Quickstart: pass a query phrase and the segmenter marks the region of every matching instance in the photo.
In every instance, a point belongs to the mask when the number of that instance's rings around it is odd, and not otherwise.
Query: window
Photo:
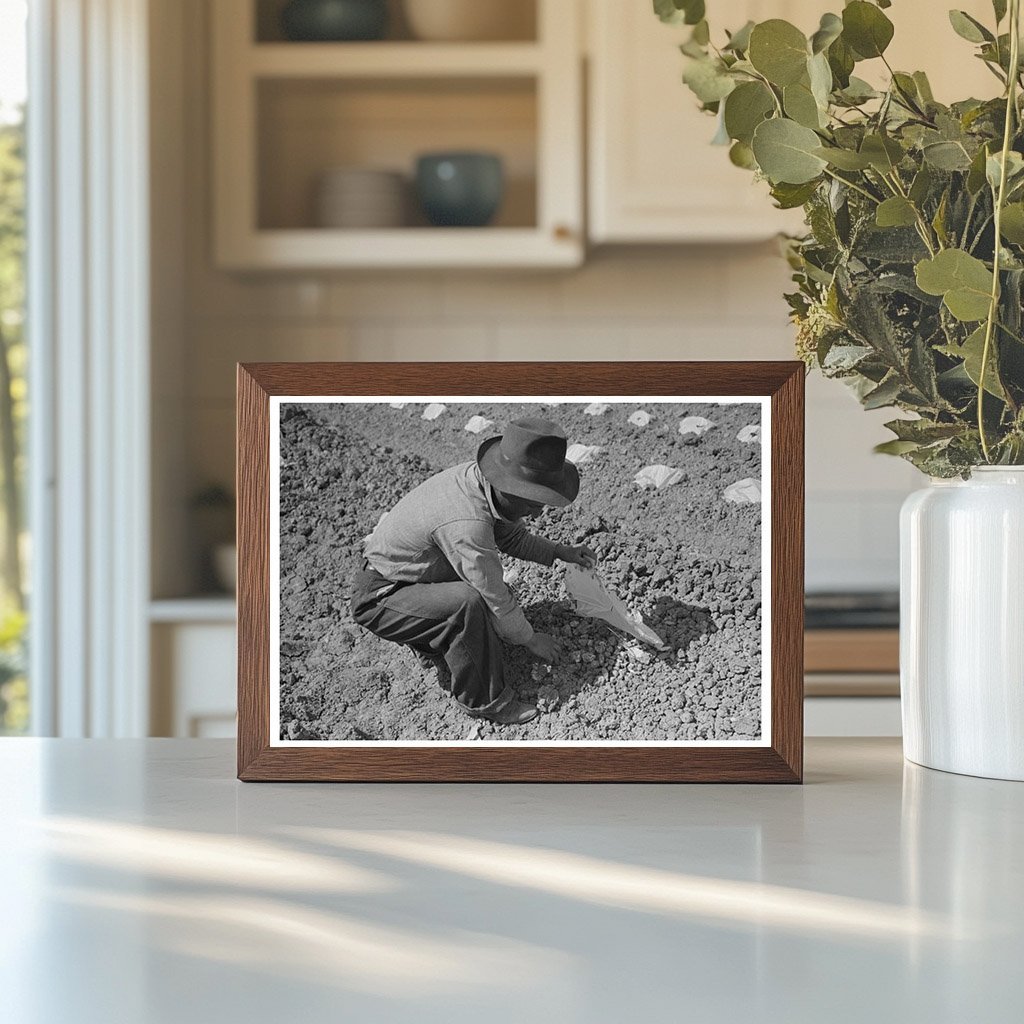
[[[27,626],[26,562],[29,554],[25,515],[25,450],[27,409],[25,319],[25,212],[26,0],[0,0],[0,734],[25,733],[29,726],[29,709],[26,646]]]

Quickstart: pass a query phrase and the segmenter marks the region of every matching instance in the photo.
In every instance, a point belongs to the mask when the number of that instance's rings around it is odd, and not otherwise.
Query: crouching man
[[[566,457],[566,434],[555,422],[529,417],[512,422],[504,434],[482,442],[475,460],[454,466],[427,479],[401,499],[376,528],[366,544],[363,568],[356,575],[350,609],[356,622],[382,638],[411,647],[425,664],[442,657],[451,672],[451,694],[464,713],[503,724],[522,724],[537,716],[537,707],[518,700],[505,682],[502,639],[527,647],[533,655],[551,663],[560,657],[560,647],[551,635],[534,631],[504,581],[499,552],[549,566],[557,559],[590,568],[597,558],[589,547],[558,544],[528,532],[523,521],[539,514],[545,506],[566,507],[579,494],[579,471]]]

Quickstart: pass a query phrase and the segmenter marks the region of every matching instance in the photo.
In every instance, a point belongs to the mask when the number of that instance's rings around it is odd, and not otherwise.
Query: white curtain
[[[148,720],[148,625],[149,265],[147,0],[31,0],[30,7],[28,144],[29,216],[30,471],[32,559],[30,684],[33,702],[33,731],[40,735],[115,737],[146,735]]]

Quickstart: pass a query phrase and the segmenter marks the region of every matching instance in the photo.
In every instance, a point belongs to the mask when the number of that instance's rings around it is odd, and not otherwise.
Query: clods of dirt
[[[435,419],[423,419],[423,403],[405,403],[399,408],[384,403],[286,404],[281,406],[280,541],[280,717],[282,739],[357,740],[463,740],[469,731],[482,740],[757,740],[761,727],[761,512],[759,503],[733,504],[722,499],[731,483],[761,478],[761,446],[737,439],[758,415],[757,405],[651,404],[651,422],[641,431],[627,420],[634,407],[614,403],[595,416],[581,404],[452,403]],[[581,489],[577,501],[566,509],[545,511],[529,528],[558,542],[589,545],[599,555],[598,570],[604,582],[666,642],[665,651],[642,648],[648,659],[637,659],[624,639],[596,620],[577,617],[561,583],[564,567],[507,561],[507,578],[535,629],[554,635],[566,653],[550,672],[535,673],[538,664],[523,647],[506,645],[506,678],[524,701],[543,702],[546,712],[523,726],[470,725],[445,690],[445,673],[425,671],[411,650],[379,639],[353,623],[348,608],[350,580],[361,564],[363,539],[406,492],[440,469],[474,458],[480,441],[517,416],[552,417],[564,427],[570,442],[600,448],[600,456],[580,463]],[[669,465],[684,474],[672,487],[641,489],[634,480],[639,470],[650,465]],[[677,432],[683,415],[714,419],[715,428],[698,435]],[[473,415],[495,422],[478,437],[463,428]]]

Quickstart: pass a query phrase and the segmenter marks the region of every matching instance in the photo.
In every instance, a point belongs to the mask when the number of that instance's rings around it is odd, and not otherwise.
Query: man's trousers
[[[469,713],[491,711],[501,706],[512,693],[505,687],[503,649],[491,613],[479,592],[465,582],[415,583],[397,583],[389,581],[364,563],[364,568],[355,574],[351,610],[355,622],[386,640],[407,645],[421,654],[442,656],[451,673],[451,693]]]

